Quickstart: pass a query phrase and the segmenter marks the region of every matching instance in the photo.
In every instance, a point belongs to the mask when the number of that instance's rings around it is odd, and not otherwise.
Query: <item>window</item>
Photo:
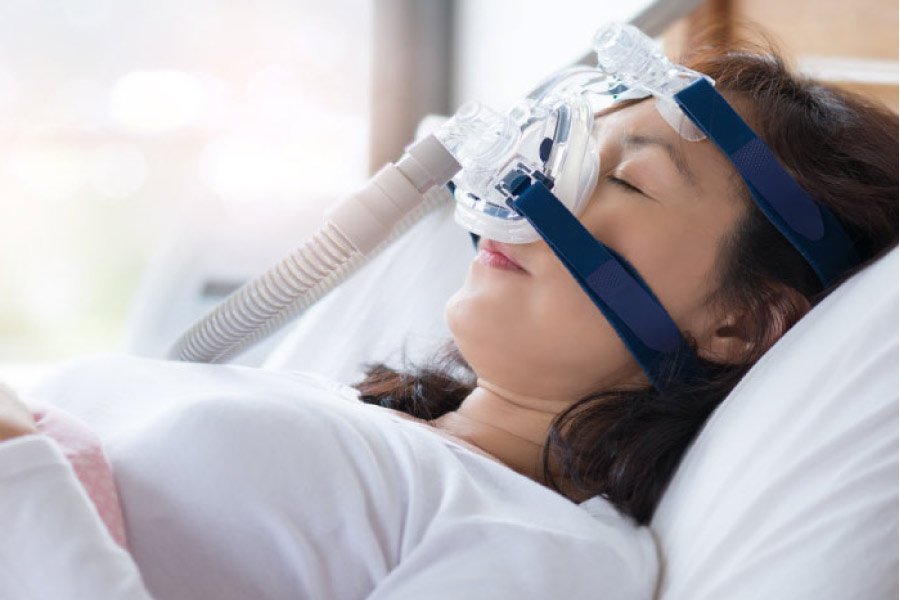
[[[0,27],[0,295],[0,361],[52,360],[70,355],[117,349],[143,267],[175,220],[210,208],[244,221],[255,212],[300,211],[317,220],[324,200],[359,186],[367,177],[371,16],[371,0],[237,0],[158,0],[151,3],[108,0],[80,0],[76,2],[5,2]]]

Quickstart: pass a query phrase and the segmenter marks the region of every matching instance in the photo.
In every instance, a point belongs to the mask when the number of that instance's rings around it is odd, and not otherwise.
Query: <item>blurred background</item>
[[[367,168],[373,3],[365,0],[228,2],[209,0],[112,1],[4,0],[0,5],[0,282],[0,361],[55,359],[79,353],[121,349],[141,278],[156,251],[188,228],[196,241],[233,227],[252,228],[261,248],[234,248],[236,254],[269,252],[271,217],[276,211],[302,220],[318,218],[324,200],[363,181]],[[190,262],[190,248],[181,248]]]
[[[465,100],[477,99],[501,109],[548,73],[584,58],[597,25],[607,20],[634,20],[655,36],[671,56],[704,42],[698,35],[711,20],[725,36],[746,19],[770,29],[804,71],[872,94],[897,111],[898,8],[895,0],[705,0],[621,0],[615,3],[580,0],[253,0],[77,0],[2,0],[0,10],[0,374],[80,355],[114,350],[161,357],[179,333],[241,283],[282,256],[314,229],[328,203],[358,188],[382,164],[399,156],[424,114],[449,114]],[[253,365],[277,339],[241,360]]]

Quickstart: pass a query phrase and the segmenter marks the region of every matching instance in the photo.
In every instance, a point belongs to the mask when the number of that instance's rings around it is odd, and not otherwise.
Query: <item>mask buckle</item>
[[[521,216],[525,216],[522,212],[513,202],[523,193],[535,182],[541,182],[548,190],[552,190],[554,185],[553,178],[539,171],[530,169],[519,161],[514,169],[510,170],[503,178],[500,184],[496,185],[495,188],[504,198],[507,206]]]

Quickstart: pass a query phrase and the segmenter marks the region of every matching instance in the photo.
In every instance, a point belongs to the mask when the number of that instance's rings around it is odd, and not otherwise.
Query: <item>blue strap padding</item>
[[[765,215],[809,263],[825,288],[848,269],[859,263],[858,255],[851,241],[833,214],[813,199],[781,165],[768,147],[706,79],[701,78],[674,96],[675,100],[687,115],[726,155],[745,181],[756,203]]]
[[[647,285],[626,261],[593,237],[576,218],[549,190],[542,182],[534,181],[511,204],[531,223],[613,327],[655,387],[660,390],[669,382],[694,370],[694,352],[687,344],[677,327]]]

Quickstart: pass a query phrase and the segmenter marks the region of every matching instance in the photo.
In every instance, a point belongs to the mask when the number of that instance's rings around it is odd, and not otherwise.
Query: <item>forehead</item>
[[[691,183],[707,187],[721,188],[724,183],[734,187],[739,175],[730,162],[710,140],[689,141],[681,137],[658,112],[653,99],[646,99],[622,107],[609,110],[596,116],[593,134],[601,152],[601,160],[618,157],[618,161],[633,157],[641,158],[640,162],[665,163]]]
[[[634,101],[627,101],[619,105],[615,105],[595,115],[595,132],[610,128],[637,127],[648,130],[658,130],[664,127],[670,130],[666,134],[677,135],[668,125],[656,109],[652,97]]]
[[[614,107],[595,116],[594,129],[593,133],[598,142],[607,141],[611,138],[617,141],[622,141],[632,138],[636,138],[656,140],[662,145],[667,146],[681,154],[687,149],[703,142],[691,142],[679,136],[677,132],[665,121],[656,108],[655,102],[651,98],[642,100],[619,107]]]

